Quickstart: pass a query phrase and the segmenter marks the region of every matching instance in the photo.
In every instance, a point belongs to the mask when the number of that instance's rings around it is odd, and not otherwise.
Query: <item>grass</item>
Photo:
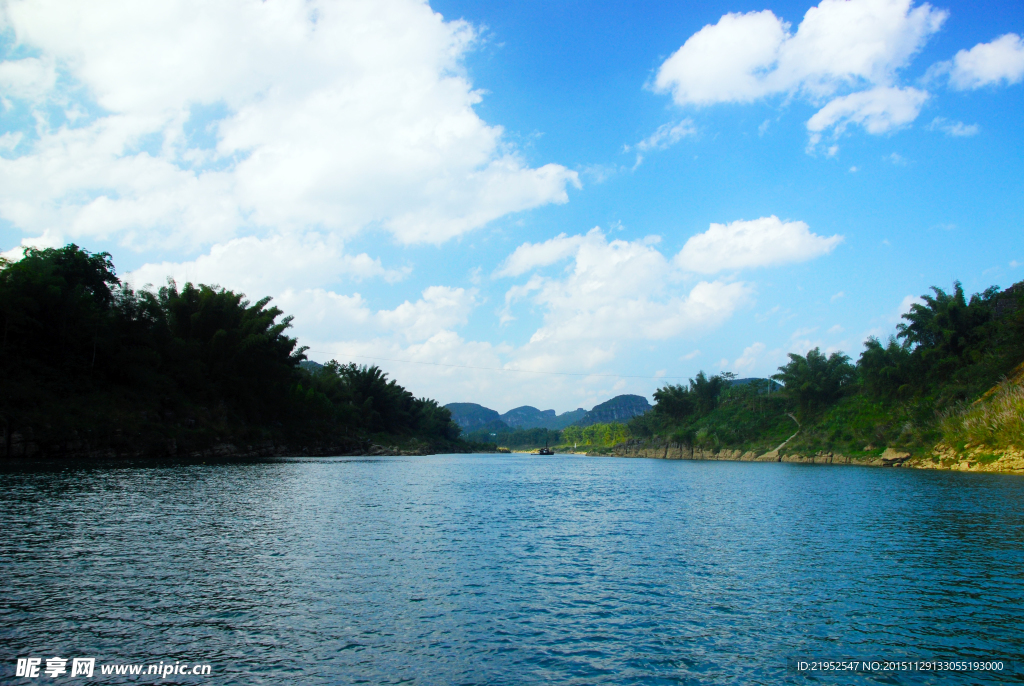
[[[976,402],[968,405],[963,404],[944,414],[941,423],[942,436],[946,445],[955,446],[960,453],[970,446],[984,446],[989,448],[1002,449],[1021,446],[1024,441],[1024,386],[1018,379],[1002,381],[992,392]]]

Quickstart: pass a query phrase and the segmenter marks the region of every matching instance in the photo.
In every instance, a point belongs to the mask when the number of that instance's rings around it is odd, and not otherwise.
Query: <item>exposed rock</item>
[[[621,422],[627,421],[633,417],[644,414],[650,410],[651,406],[646,398],[638,395],[624,394],[613,398],[596,406],[586,414],[583,418],[576,422],[578,426],[587,426],[600,423]]]
[[[606,453],[588,451],[588,455],[609,455],[623,457],[637,457],[667,459],[767,462],[781,462],[805,464],[850,464],[866,466],[922,468],[978,472],[995,472],[1024,473],[1024,451],[1008,450],[995,461],[976,448],[973,455],[959,456],[947,447],[937,447],[935,458],[913,458],[910,453],[888,448],[878,457],[855,458],[839,453],[820,451],[812,455],[804,455],[797,453],[779,454],[778,449],[762,454],[725,449],[714,451],[697,448],[679,443],[632,439],[614,446]]]

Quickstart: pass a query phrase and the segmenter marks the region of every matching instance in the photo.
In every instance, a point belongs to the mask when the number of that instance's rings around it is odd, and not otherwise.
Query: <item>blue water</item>
[[[87,683],[82,678],[15,678],[16,657],[94,656],[98,663],[210,663],[211,677],[142,677],[137,683],[277,684],[548,684],[1007,683],[1024,681],[1024,477],[829,466],[494,455],[367,459],[299,459],[239,464],[11,469],[0,474],[0,676],[4,683]],[[795,671],[790,659],[1003,660],[1004,672],[811,675]],[[127,677],[101,676],[97,667],[94,683],[119,683]]]

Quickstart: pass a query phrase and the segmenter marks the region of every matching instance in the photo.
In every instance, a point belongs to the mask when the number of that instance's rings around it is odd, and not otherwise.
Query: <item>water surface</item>
[[[93,656],[99,662],[208,662],[212,677],[143,678],[140,683],[309,684],[386,683],[442,684],[1021,683],[1024,636],[1024,479],[1013,476],[807,465],[488,455],[366,459],[299,459],[237,464],[11,469],[0,474],[0,681],[63,683],[65,678],[16,679],[16,657]],[[1000,673],[807,676],[786,663],[799,659],[1003,659],[1013,670]],[[95,674],[95,683],[118,683],[118,677]]]

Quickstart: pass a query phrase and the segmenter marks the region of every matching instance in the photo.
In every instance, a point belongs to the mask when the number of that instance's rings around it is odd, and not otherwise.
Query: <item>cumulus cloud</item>
[[[509,213],[567,200],[567,187],[579,184],[577,173],[555,164],[533,167],[504,140],[502,128],[483,122],[472,109],[482,98],[465,76],[461,60],[477,38],[473,27],[462,21],[447,22],[418,0],[329,1],[176,0],[155,5],[118,0],[100,0],[84,5],[66,0],[13,1],[5,5],[6,21],[18,44],[40,56],[0,64],[0,81],[6,97],[23,99],[40,121],[33,139],[20,142],[21,155],[0,160],[0,216],[30,233],[60,226],[70,237],[95,236],[141,246],[206,246],[249,233],[314,229],[346,236],[369,226],[382,227],[404,243],[440,243]]]
[[[517,276],[542,266],[547,266],[563,260],[575,255],[581,245],[589,238],[596,240],[603,240],[603,235],[599,228],[595,227],[585,236],[578,235],[569,237],[564,233],[541,243],[532,244],[528,242],[521,245],[505,260],[495,273],[495,277],[510,276]]]
[[[334,236],[311,233],[303,235],[280,235],[263,238],[249,237],[235,239],[212,247],[209,253],[190,261],[149,263],[127,274],[125,278],[137,288],[148,283],[161,287],[169,277],[180,283],[216,283],[231,289],[251,294],[278,293],[291,289],[315,288],[342,280],[360,281],[371,278],[380,278],[393,283],[407,276],[408,269],[385,268],[380,261],[364,253],[353,255],[345,253],[343,243]]]
[[[713,223],[706,232],[691,237],[673,261],[683,270],[710,275],[719,271],[769,266],[806,261],[830,253],[844,238],[839,235],[824,237],[811,233],[807,224],[801,221],[785,222],[773,215],[749,221],[739,220],[726,224]]]
[[[41,98],[54,87],[57,74],[53,62],[49,60],[44,61],[38,58],[26,58],[17,60],[11,60],[0,62],[0,97],[5,100],[14,99],[36,100]]]
[[[655,90],[671,92],[676,103],[703,105],[720,102],[749,102],[771,94],[805,92],[816,97],[828,96],[846,85],[888,84],[944,22],[948,14],[925,4],[915,8],[909,0],[826,0],[808,10],[795,33],[790,33],[790,25],[769,11],[724,15],[717,24],[705,26],[662,64],[654,80]]]
[[[794,33],[789,24],[769,11],[725,14],[718,23],[702,28],[660,66],[653,83],[654,90],[671,93],[675,102],[681,105],[706,105],[723,102],[750,102],[772,95],[804,96],[817,104],[843,90],[852,91],[829,102],[807,123],[814,148],[825,129],[835,127],[837,135],[850,123],[862,124],[868,133],[878,134],[914,120],[928,94],[920,90],[898,87],[897,74],[943,24],[948,14],[925,3],[915,8],[910,0],[824,0],[808,10]],[[833,145],[828,154],[834,155],[838,148]]]
[[[960,50],[951,61],[940,63],[933,68],[933,73],[948,72],[950,85],[957,90],[975,89],[991,85],[1020,83],[1024,77],[1024,42],[1018,34],[1008,33],[988,43],[981,43],[968,50]]]
[[[831,101],[808,120],[807,129],[811,133],[810,145],[814,146],[820,141],[822,132],[831,128],[834,136],[841,135],[850,123],[861,125],[868,132],[874,134],[885,133],[896,127],[907,124],[915,120],[928,97],[928,93],[914,88],[903,88],[879,87],[871,90],[858,92],[837,98]]]
[[[560,259],[572,258],[572,262],[561,275],[554,277],[532,274],[526,283],[513,286],[506,292],[506,314],[520,300],[526,299],[544,311],[544,324],[533,333],[528,343],[515,351],[514,361],[532,369],[557,369],[569,366],[588,368],[612,358],[621,344],[633,340],[662,340],[681,335],[690,335],[719,325],[748,300],[752,289],[744,282],[702,281],[689,288],[679,287],[681,271],[655,247],[656,241],[650,238],[636,241],[608,240],[598,228],[583,236],[559,237],[542,244],[520,246],[506,264],[505,273],[521,274]]]

